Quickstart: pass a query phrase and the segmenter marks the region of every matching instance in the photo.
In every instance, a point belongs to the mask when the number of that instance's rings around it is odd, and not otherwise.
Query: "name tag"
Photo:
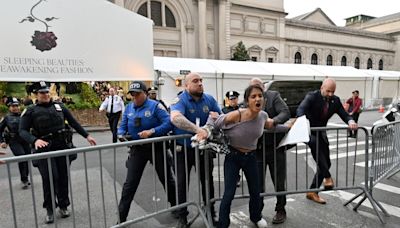
[[[58,104],[54,104],[56,111],[62,111],[62,109],[60,105]]]

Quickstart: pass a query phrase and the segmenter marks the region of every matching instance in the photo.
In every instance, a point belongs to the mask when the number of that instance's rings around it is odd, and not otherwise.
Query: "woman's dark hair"
[[[251,85],[246,88],[244,94],[244,102],[247,107],[247,105],[250,94],[251,93],[253,89],[259,89],[263,94],[263,89],[260,85],[256,84],[255,85]]]

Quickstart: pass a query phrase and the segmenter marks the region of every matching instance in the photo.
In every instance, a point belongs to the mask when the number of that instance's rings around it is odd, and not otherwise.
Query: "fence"
[[[137,191],[135,199],[148,198],[153,193],[155,198],[152,204],[152,208],[148,208],[140,216],[137,210],[125,223],[114,225],[117,220],[119,194],[120,188],[118,182],[122,183],[125,176],[126,168],[118,165],[125,163],[127,146],[135,146],[143,144],[152,144],[152,163],[156,164],[155,153],[161,153],[155,149],[155,143],[164,143],[162,152],[165,159],[170,150],[175,159],[178,153],[188,153],[185,148],[182,152],[177,151],[176,140],[183,138],[188,141],[189,134],[183,136],[171,136],[90,147],[7,158],[5,159],[7,172],[9,195],[9,200],[5,199],[6,192],[2,192],[2,199],[7,202],[3,204],[1,224],[8,224],[3,221],[12,219],[14,227],[23,226],[39,227],[42,222],[38,220],[38,204],[43,198],[36,195],[41,191],[37,187],[41,180],[33,178],[32,160],[47,159],[50,176],[53,176],[50,159],[65,155],[68,172],[69,187],[71,202],[72,219],[64,220],[55,219],[54,227],[78,227],[83,224],[87,227],[125,227],[183,207],[192,206],[195,210],[195,215],[189,223],[193,223],[199,215],[206,227],[210,227],[212,223],[211,205],[221,199],[223,191],[223,170],[219,169],[223,163],[224,156],[219,154],[213,159],[218,168],[213,172],[214,182],[205,174],[205,182],[208,186],[214,183],[215,190],[215,197],[211,198],[209,188],[205,187],[205,198],[201,196],[200,172],[197,171],[195,176],[189,174],[190,167],[185,165],[188,201],[175,206],[169,206],[167,198],[168,190],[160,190],[160,185],[156,179],[156,165],[152,166],[152,191]],[[343,205],[347,205],[363,194],[363,199],[352,208],[356,210],[367,197],[380,220],[384,221],[378,210],[380,209],[387,214],[383,208],[372,196],[372,187],[381,179],[389,176],[399,168],[399,138],[398,130],[399,122],[378,127],[372,137],[372,162],[369,153],[369,136],[366,128],[359,128],[357,138],[347,138],[347,128],[311,128],[318,145],[322,140],[329,139],[330,146],[331,174],[335,182],[334,190],[360,191],[361,192]],[[284,189],[268,189],[267,183],[263,183],[265,189],[261,196],[273,196],[325,191],[320,188],[310,188],[311,179],[319,165],[318,152],[313,159],[310,149],[304,145],[297,145],[292,148],[287,146],[284,158]],[[12,175],[11,170],[12,166],[21,161],[29,161],[30,178],[32,182],[30,196],[20,200],[20,195],[28,192],[18,192],[14,184],[16,177]],[[235,199],[249,197],[246,187],[245,178],[242,174],[241,186]],[[266,168],[267,152],[268,147],[265,143],[265,137],[272,137],[264,135],[261,157],[263,170]],[[79,159],[72,164],[72,173],[69,159],[70,154],[79,154],[84,159]],[[275,167],[270,172],[276,181],[280,178],[279,173],[283,171]],[[32,207],[31,214],[22,215],[18,213],[24,207]],[[200,153],[196,148],[195,155],[195,161],[196,167],[200,167]],[[273,163],[277,164],[277,155],[278,151],[274,144],[273,155]],[[52,198],[54,199],[54,183],[50,177]],[[210,171],[209,163],[204,162],[204,170]],[[173,159],[174,170],[177,174],[177,160]],[[112,175],[108,177],[104,169],[112,170]],[[205,151],[204,156],[206,162],[211,154]],[[167,168],[167,162],[164,158],[164,175]],[[196,182],[189,187],[189,180]],[[168,142],[172,145],[169,151],[167,147]],[[178,189],[175,193],[176,201],[178,198]],[[263,179],[268,179],[263,171]],[[53,212],[56,206],[53,202]],[[165,176],[164,186],[167,185]]]

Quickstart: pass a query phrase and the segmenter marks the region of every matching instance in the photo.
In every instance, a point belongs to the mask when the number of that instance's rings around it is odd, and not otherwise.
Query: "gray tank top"
[[[262,136],[264,128],[265,122],[268,118],[268,114],[264,111],[260,111],[257,117],[251,120],[236,123],[227,125],[224,124],[225,114],[221,114],[215,121],[213,125],[218,129],[222,129],[229,138],[230,140],[230,145],[237,148],[241,148],[251,150],[255,150],[257,147],[257,143],[258,139]]]

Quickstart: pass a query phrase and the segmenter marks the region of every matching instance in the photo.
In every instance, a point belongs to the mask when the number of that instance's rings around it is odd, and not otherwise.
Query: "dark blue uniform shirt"
[[[136,140],[141,138],[137,134],[145,130],[155,129],[155,133],[150,136],[152,137],[163,136],[172,130],[172,125],[170,121],[170,117],[168,113],[159,102],[152,100],[147,98],[142,106],[137,106],[132,102],[127,105],[124,112],[121,123],[118,129],[118,135],[123,135],[127,133],[132,136],[132,140]]]
[[[202,97],[197,101],[194,100],[190,94],[186,91],[185,91],[179,95],[175,103],[170,106],[170,111],[178,111],[188,119],[192,123],[196,124],[196,118],[199,118],[200,122],[200,126],[204,126],[206,124],[210,111],[217,112],[221,114],[220,108],[216,100],[210,95],[203,93]],[[193,133],[185,131],[174,126],[173,132],[175,135],[186,134],[193,134]],[[178,139],[177,143],[184,146],[184,139]],[[190,140],[186,138],[186,146],[190,146]]]

